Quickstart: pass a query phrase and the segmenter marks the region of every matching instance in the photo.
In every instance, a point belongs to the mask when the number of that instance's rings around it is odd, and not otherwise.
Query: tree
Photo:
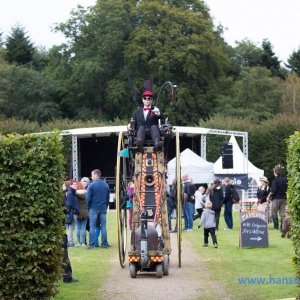
[[[274,55],[276,54],[272,51],[273,47],[271,43],[267,40],[263,40],[262,45],[263,53],[261,59],[261,66],[265,67],[271,71],[273,76],[276,76],[282,78],[280,79],[285,79],[286,75],[286,72],[281,68],[279,59]]]
[[[162,1],[141,1],[136,8],[134,20],[136,20],[135,27],[126,46],[124,54],[126,64],[140,82],[146,78],[154,78],[156,86],[167,80],[178,84],[178,98],[177,111],[172,111],[170,107],[163,107],[164,111],[172,116],[172,122],[183,125],[192,125],[197,123],[199,119],[208,117],[216,104],[214,100],[218,79],[224,75],[224,70],[228,63],[228,58],[224,50],[225,45],[218,39],[213,29],[213,24],[206,7],[202,1]]]
[[[263,57],[263,50],[257,45],[253,42],[247,39],[245,39],[239,42],[236,42],[236,46],[234,50],[235,54],[233,57],[233,61],[237,63],[238,64],[240,68],[253,67],[255,67],[260,66],[261,60],[262,55]]]
[[[293,51],[289,58],[288,59],[288,64],[286,66],[294,72],[299,76],[300,76],[300,47],[297,51]]]
[[[0,32],[0,48],[2,48],[4,43],[3,40],[2,36],[3,32]]]
[[[68,111],[68,116],[72,118],[91,118],[114,119],[121,116],[127,120],[131,116],[135,104],[131,100],[130,90],[125,73],[126,66],[131,76],[135,78],[136,86],[141,90],[144,79],[152,79],[154,83],[154,91],[158,92],[158,88],[166,81],[171,81],[178,84],[178,104],[177,109],[173,110],[166,104],[170,102],[170,94],[162,94],[160,105],[163,111],[172,116],[172,122],[179,124],[196,124],[199,118],[206,118],[216,104],[214,98],[218,90],[218,80],[224,80],[224,69],[228,64],[227,46],[218,32],[214,31],[213,24],[206,6],[203,1],[196,0],[192,1],[167,1],[151,0],[147,1],[121,0],[106,0],[97,2],[95,6],[88,10],[78,7],[77,11],[73,11],[70,19],[65,23],[59,24],[57,30],[63,32],[68,39],[68,43],[56,49],[57,53],[51,52],[50,56],[58,59],[48,65],[46,73],[61,81],[66,89],[62,104]],[[64,64],[57,64],[60,60]],[[62,72],[57,72],[56,67]]]
[[[32,62],[33,61],[34,49],[33,45],[30,41],[29,37],[26,34],[24,27],[17,25],[18,26],[12,28],[12,33],[8,36],[5,44],[6,46],[6,51],[5,58],[9,63],[13,63],[19,65],[25,65]]]
[[[295,115],[299,114],[300,110],[300,79],[298,75],[293,72],[289,74],[289,75],[284,83],[284,93],[282,98],[281,107],[281,111],[284,113],[290,113]]]
[[[59,49],[60,53],[54,55],[64,62],[63,66],[57,65],[59,69],[64,69],[61,76],[56,71],[56,78],[62,79],[67,90],[64,100],[64,104],[67,104],[70,117],[81,118],[95,118],[112,119],[122,116],[128,119],[133,109],[133,104],[130,103],[130,98],[124,71],[124,59],[123,57],[124,45],[128,39],[132,28],[132,23],[129,12],[128,1],[120,0],[109,0],[105,1],[100,1],[90,10],[86,11],[79,7],[77,11],[73,11],[72,16],[67,22],[59,25],[56,29],[63,32],[68,38],[70,43]],[[67,73],[68,74],[67,81],[63,76]],[[51,64],[48,68],[52,68]]]
[[[22,67],[7,65],[9,66],[0,65],[0,109],[6,117],[15,117],[27,119],[41,123],[49,120],[53,120],[61,117],[62,113],[59,106],[60,94],[60,87],[57,82],[48,78],[41,73],[31,69]]]
[[[248,118],[256,121],[260,121],[267,119],[280,112],[279,105],[282,95],[281,81],[277,77],[273,77],[270,71],[265,68],[259,67],[243,68],[239,79],[234,82],[231,91],[231,95],[219,96],[219,105],[215,112],[225,116],[227,115],[244,118]]]

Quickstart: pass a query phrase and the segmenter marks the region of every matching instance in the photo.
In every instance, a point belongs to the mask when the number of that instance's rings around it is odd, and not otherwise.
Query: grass
[[[238,277],[264,278],[268,279],[270,275],[274,278],[295,278],[295,270],[292,261],[294,250],[290,239],[282,239],[279,232],[272,229],[272,224],[270,225],[269,236],[269,248],[239,248],[239,216],[238,212],[234,212],[234,229],[231,231],[217,231],[217,235],[219,246],[218,250],[213,248],[210,240],[210,247],[206,248],[203,247],[203,229],[197,229],[198,220],[194,222],[195,227],[194,231],[189,233],[183,233],[183,245],[186,239],[191,243],[194,249],[199,255],[204,265],[210,273],[208,277],[221,282],[231,299],[272,299],[295,298],[300,292],[299,287],[295,284],[268,284],[243,285],[238,283]],[[51,300],[61,299],[66,300],[88,299],[91,300],[101,299],[100,290],[105,281],[113,259],[117,253],[117,245],[115,211],[111,211],[108,215],[107,221],[108,225],[108,239],[112,247],[107,249],[103,249],[99,248],[89,251],[85,248],[80,247],[76,248],[69,248],[69,254],[73,271],[73,276],[81,281],[75,284],[66,284],[59,281],[59,295]],[[222,214],[220,221],[220,227],[222,230],[225,226]],[[182,256],[185,255],[183,251]]]
[[[219,246],[218,250],[213,248],[210,239],[210,248],[203,248],[203,229],[196,229],[190,234],[185,234],[185,238],[191,242],[194,248],[199,254],[203,262],[207,267],[213,278],[222,282],[231,299],[280,299],[292,297],[296,298],[300,293],[299,287],[295,284],[238,284],[238,278],[266,278],[267,281],[271,275],[274,278],[295,278],[295,269],[291,259],[294,254],[294,249],[291,240],[281,238],[278,230],[272,230],[272,224],[269,225],[269,248],[239,248],[239,213],[234,211],[234,229],[231,231],[225,231],[221,230],[217,231],[217,235]],[[222,215],[220,221],[220,229],[226,227]],[[196,219],[195,224],[199,224]]]
[[[68,248],[73,273],[73,277],[79,279],[79,283],[69,284],[63,283],[62,281],[58,283],[59,295],[51,299],[56,300],[68,300],[87,299],[92,300],[101,299],[99,290],[104,282],[107,278],[107,274],[111,265],[111,261],[115,257],[117,249],[116,217],[115,211],[114,211],[109,212],[107,216],[108,243],[113,247],[107,249],[97,248],[88,251],[86,247],[80,247]],[[74,241],[76,242],[76,237]]]

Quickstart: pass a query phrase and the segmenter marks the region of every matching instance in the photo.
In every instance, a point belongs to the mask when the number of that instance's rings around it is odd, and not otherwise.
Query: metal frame
[[[225,130],[209,129],[209,134],[224,135],[230,136],[232,135],[240,137],[244,138],[243,139],[243,165],[244,173],[247,174],[248,172],[248,134],[247,132],[233,131]],[[205,148],[206,150],[206,146],[205,144]]]
[[[200,135],[200,146],[201,144],[200,154],[202,158],[206,159],[206,146],[207,142],[206,138],[208,134],[221,135],[229,136],[242,137],[243,139],[243,165],[244,173],[247,174],[248,172],[248,132],[226,130],[212,129],[205,128],[201,127],[190,127],[174,126],[173,129],[174,133],[178,130],[179,135],[192,136],[190,137]],[[66,130],[62,131],[61,136],[72,135],[72,160],[73,178],[78,180],[79,176],[78,172],[79,168],[79,160],[78,155],[79,151],[78,146],[78,137],[99,136],[106,136],[112,134],[118,134],[127,130],[127,126],[110,126],[105,127],[81,128]]]
[[[78,140],[77,135],[72,135],[72,165],[73,175],[73,179],[77,180],[79,179],[78,176]]]

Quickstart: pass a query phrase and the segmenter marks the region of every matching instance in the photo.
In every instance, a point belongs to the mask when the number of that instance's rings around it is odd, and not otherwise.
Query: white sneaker
[[[85,247],[86,247],[86,243],[85,245],[84,243],[80,246]]]
[[[79,247],[81,245],[78,243],[77,242],[76,247]]]

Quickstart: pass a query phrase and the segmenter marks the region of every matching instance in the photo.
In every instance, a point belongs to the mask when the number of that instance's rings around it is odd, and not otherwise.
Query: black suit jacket
[[[135,126],[136,130],[138,130],[140,126],[145,126],[145,128],[149,128],[153,125],[157,125],[158,127],[158,120],[163,118],[161,113],[160,116],[156,116],[155,113],[150,110],[148,113],[146,120],[145,121],[144,114],[144,108],[142,107],[135,111],[133,118],[135,122]],[[151,110],[152,109],[155,107],[151,106]]]

